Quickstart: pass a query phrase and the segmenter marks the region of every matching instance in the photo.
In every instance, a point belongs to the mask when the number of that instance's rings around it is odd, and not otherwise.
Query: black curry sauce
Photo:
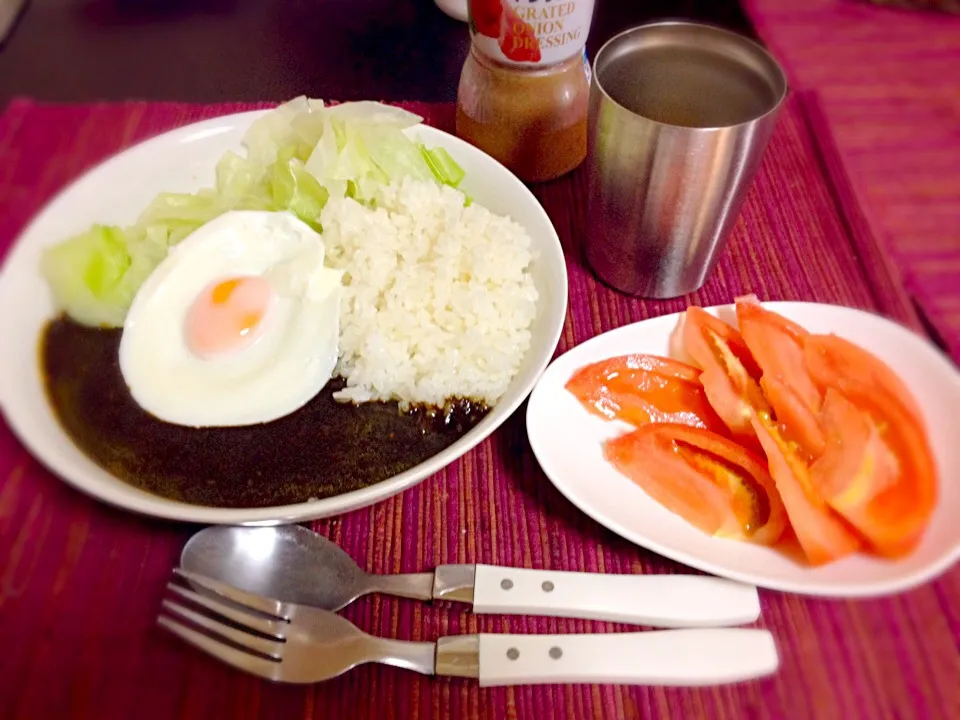
[[[244,427],[195,429],[162,422],[144,411],[133,399],[120,372],[118,350],[122,331],[89,328],[62,317],[51,322],[43,333],[40,356],[48,397],[64,430],[84,453],[117,477],[148,492],[193,504],[222,507],[263,507],[300,502],[341,494],[377,483],[422,462],[452,444],[474,426],[488,411],[485,405],[458,398],[442,409],[419,408],[404,414],[395,403],[370,403],[358,406],[336,403],[331,396],[344,385],[342,380],[334,379],[303,408],[277,421]]]

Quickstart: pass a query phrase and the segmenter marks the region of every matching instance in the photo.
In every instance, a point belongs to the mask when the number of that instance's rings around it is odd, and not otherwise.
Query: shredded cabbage
[[[305,168],[303,162],[293,156],[292,151],[282,150],[278,158],[270,167],[268,179],[272,201],[276,207],[287,209],[316,230],[321,230],[319,219],[320,213],[325,205],[329,196],[328,190],[319,183]]]
[[[458,187],[465,173],[444,148],[428,148],[406,136],[404,131],[419,124],[423,119],[405,110],[375,102],[352,102],[326,108],[320,100],[299,97],[281,105],[252,124],[242,141],[246,156],[228,151],[217,164],[215,184],[193,193],[160,193],[130,227],[97,225],[46,250],[40,266],[58,306],[77,322],[95,326],[120,327],[139,287],[172,247],[205,223],[226,212],[241,209],[291,212],[320,232],[319,216],[329,197],[349,195],[362,202],[370,202],[379,186],[408,176]]]
[[[166,255],[168,247],[166,237],[109,226],[96,225],[86,232],[47,250],[42,257],[41,269],[51,287],[56,303],[65,309],[73,319],[84,324],[102,326],[120,326],[136,292],[152,271]]]

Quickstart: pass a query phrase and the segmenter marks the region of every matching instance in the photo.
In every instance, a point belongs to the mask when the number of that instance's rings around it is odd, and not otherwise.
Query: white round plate
[[[576,369],[604,358],[630,353],[670,355],[670,338],[681,316],[673,314],[622,327],[582,343],[553,362],[543,375],[530,397],[527,415],[528,436],[535,455],[550,480],[572,502],[593,519],[632,542],[691,567],[761,587],[804,594],[830,596],[873,596],[905,590],[939,575],[960,558],[960,443],[956,432],[960,425],[960,375],[954,365],[927,341],[899,325],[878,316],[850,308],[798,302],[771,302],[764,305],[816,333],[835,333],[866,348],[891,366],[912,390],[923,411],[939,471],[941,498],[921,545],[907,558],[892,562],[859,554],[817,569],[800,564],[775,549],[708,536],[664,508],[604,460],[600,443],[629,429],[628,425],[607,421],[588,413],[564,386]],[[712,313],[728,319],[733,317],[733,306],[709,308]]]
[[[326,499],[293,505],[251,509],[223,509],[185,504],[146,493],[115,478],[82,454],[60,428],[47,402],[36,356],[42,326],[56,313],[48,289],[38,270],[42,248],[86,229],[93,222],[131,224],[158,192],[188,192],[213,184],[215,164],[227,150],[241,151],[241,139],[251,123],[266,111],[254,111],[207,120],[160,135],[131,148],[96,167],[64,190],[34,219],[11,250],[0,273],[0,339],[0,406],[11,428],[38,459],[70,484],[104,501],[132,511],[165,518],[198,523],[271,524],[321,518],[368,506],[407,489],[460,457],[491,434],[521,405],[555,352],[567,308],[567,274],[560,242],[552,223],[535,197],[512,173],[485,153],[449,134],[427,126],[414,127],[410,133],[432,147],[444,147],[465,171],[462,191],[496,213],[509,215],[527,229],[538,256],[531,269],[540,297],[530,350],[503,399],[478,425],[451,446],[412,469],[370,487]]]

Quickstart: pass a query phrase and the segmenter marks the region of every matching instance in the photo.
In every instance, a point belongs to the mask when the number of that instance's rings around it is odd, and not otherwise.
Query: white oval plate
[[[213,183],[215,165],[226,150],[241,151],[240,141],[251,123],[266,111],[254,111],[207,120],[160,135],[135,146],[97,166],[64,190],[34,219],[10,251],[0,273],[0,355],[0,408],[13,431],[36,457],[68,483],[104,501],[132,511],[165,518],[198,523],[271,524],[321,518],[367,506],[405,490],[459,458],[491,434],[521,404],[552,357],[562,329],[567,305],[567,273],[559,238],[547,214],[530,191],[498,161],[455,137],[425,125],[412,129],[410,133],[432,147],[444,147],[465,170],[464,192],[493,211],[510,216],[528,230],[538,256],[531,269],[540,298],[530,351],[503,399],[478,425],[451,446],[414,468],[370,487],[326,499],[294,505],[252,509],[222,509],[185,504],[143,492],[110,475],[80,452],[61,429],[48,405],[36,357],[41,328],[56,312],[47,287],[39,272],[41,249],[86,229],[92,222],[131,224],[159,191],[188,192]]]
[[[561,493],[593,519],[632,542],[696,569],[766,588],[812,595],[835,596],[872,596],[902,591],[935,577],[960,559],[960,494],[960,375],[954,365],[927,341],[899,325],[878,316],[850,308],[798,302],[771,302],[764,305],[816,333],[835,333],[867,348],[891,366],[913,391],[925,417],[940,475],[940,500],[925,537],[914,553],[899,561],[887,561],[860,554],[820,568],[805,567],[774,549],[708,536],[664,508],[606,462],[602,455],[601,442],[630,428],[625,424],[609,422],[587,412],[564,386],[575,370],[594,361],[627,353],[670,354],[670,337],[679,322],[679,314],[660,317],[613,330],[579,345],[553,362],[535,387],[527,409],[527,428],[531,446],[542,468]],[[712,313],[728,319],[734,316],[733,306],[709,308]]]

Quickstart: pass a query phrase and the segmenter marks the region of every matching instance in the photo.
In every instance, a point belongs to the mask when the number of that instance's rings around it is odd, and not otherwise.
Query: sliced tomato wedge
[[[811,335],[804,340],[804,361],[812,379],[823,392],[828,387],[835,387],[840,379],[844,378],[882,391],[901,404],[906,412],[917,422],[922,422],[922,414],[916,401],[905,384],[888,365],[862,347],[835,335]]]
[[[696,306],[690,306],[685,313],[683,336],[685,349],[692,359],[703,370],[700,380],[711,406],[736,437],[747,443],[755,443],[751,420],[755,412],[769,412],[770,408],[759,385],[761,372],[742,337],[736,329]]]
[[[779,428],[767,414],[757,414],[753,420],[754,429],[767,457],[769,470],[786,510],[787,516],[808,561],[814,565],[822,565],[856,552],[861,546],[860,540],[828,505],[814,487],[808,462],[796,448],[784,438]]]
[[[809,407],[791,385],[783,381],[774,379],[764,375],[759,382],[764,394],[774,411],[780,428],[788,442],[794,444],[807,460],[817,459],[823,452],[826,441],[825,433],[820,421],[819,414]]]
[[[812,478],[832,507],[863,535],[871,549],[883,556],[900,557],[911,551],[923,536],[937,501],[938,485],[936,465],[923,427],[901,403],[875,386],[840,377],[835,388],[828,389],[823,414],[823,423],[831,440],[823,456],[812,468]]]
[[[896,482],[900,467],[898,460],[881,439],[881,430],[868,413],[861,410],[831,387],[826,393],[822,414],[823,428],[830,435],[823,454],[811,467],[811,481],[821,496],[839,513],[860,530],[864,529],[856,521],[860,509]]]
[[[650,355],[635,354],[614,357],[585,366],[575,373],[565,386],[588,411],[609,419],[619,419],[638,427],[651,422],[664,422],[682,424],[725,432],[725,427],[710,405],[699,381],[701,370],[676,360]]]
[[[651,497],[701,530],[711,535],[769,545],[777,543],[786,526],[786,515],[774,484],[761,459],[735,442],[707,430],[672,424],[650,424],[605,443],[605,456],[618,470],[636,483]]]
[[[740,333],[762,373],[760,385],[788,441],[796,443],[811,459],[819,457],[823,452],[826,439],[818,419],[823,395],[811,377],[805,365],[804,341],[809,334],[802,327],[778,314],[763,308],[754,297],[737,299],[736,309]]]
[[[705,363],[715,356],[716,350],[713,343],[708,343],[704,330],[710,330],[712,335],[716,336],[740,363],[751,377],[759,377],[761,371],[740,333],[734,327],[697,306],[689,306],[685,314],[684,341],[690,354],[699,363],[701,355]]]
[[[748,311],[747,317],[754,318],[761,318],[766,322],[791,335],[800,340],[806,337],[809,333],[803,326],[779,314],[764,308],[758,297],[754,294],[736,297],[735,303],[739,325],[743,311]],[[748,313],[754,309],[762,311],[759,313]],[[742,326],[740,330],[743,335]]]

